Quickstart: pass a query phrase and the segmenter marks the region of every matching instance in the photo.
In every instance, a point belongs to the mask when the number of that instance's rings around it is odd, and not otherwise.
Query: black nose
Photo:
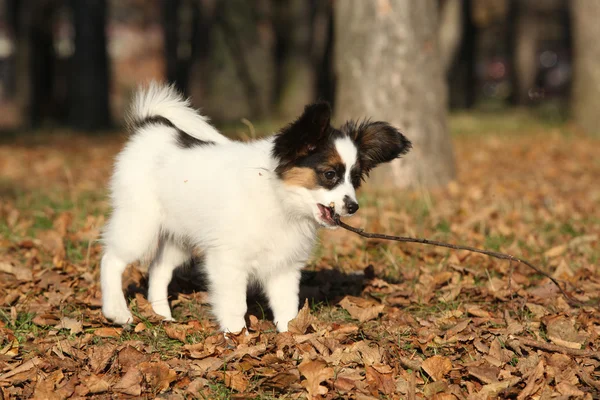
[[[348,196],[345,196],[344,199],[344,203],[347,210],[349,214],[354,214],[359,208],[359,206],[357,202],[353,200]]]

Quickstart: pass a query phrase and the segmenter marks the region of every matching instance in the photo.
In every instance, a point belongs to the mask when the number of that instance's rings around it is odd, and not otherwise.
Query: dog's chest
[[[258,272],[264,272],[271,269],[284,268],[296,265],[300,263],[305,263],[310,256],[316,239],[316,230],[310,226],[292,226],[286,227],[280,227],[276,228],[249,244],[253,248],[249,251],[250,261],[250,266]]]

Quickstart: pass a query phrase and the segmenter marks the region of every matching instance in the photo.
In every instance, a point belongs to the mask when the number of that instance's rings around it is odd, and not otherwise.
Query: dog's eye
[[[327,180],[333,180],[336,176],[336,175],[335,171],[331,170],[325,172],[324,175]]]

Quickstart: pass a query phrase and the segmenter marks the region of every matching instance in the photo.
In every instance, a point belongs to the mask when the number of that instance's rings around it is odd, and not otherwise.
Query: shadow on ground
[[[315,271],[303,270],[300,287],[300,308],[307,299],[310,305],[320,304],[335,305],[346,295],[360,296],[366,280],[372,278],[374,268],[370,266],[363,271],[359,271],[349,274],[333,269]],[[177,299],[180,294],[191,294],[197,292],[206,292],[208,288],[208,283],[202,267],[202,259],[197,259],[192,262],[176,269],[168,290],[170,300]],[[272,321],[273,317],[267,299],[258,285],[250,285],[248,289],[247,304],[248,309],[246,319],[251,315]],[[130,283],[127,288],[126,294],[128,298],[133,298],[138,292],[146,298],[148,286],[147,273],[142,278]]]

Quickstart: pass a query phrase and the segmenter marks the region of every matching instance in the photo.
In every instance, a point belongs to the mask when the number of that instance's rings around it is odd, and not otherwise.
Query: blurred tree
[[[368,117],[378,120],[386,120],[399,128],[413,143],[413,150],[406,156],[374,171],[371,181],[381,186],[400,187],[423,184],[429,186],[444,184],[455,176],[455,170],[452,146],[447,126],[446,111],[447,91],[438,48],[437,5],[436,0],[388,0],[376,1],[347,0],[335,2],[336,44],[336,62],[338,74],[336,117],[342,121],[346,119]]]
[[[592,0],[574,0],[570,3],[572,8],[574,49],[574,71],[572,99],[572,109],[576,122],[589,134],[600,136],[600,39],[600,1]]]
[[[336,80],[334,68],[334,24],[332,0],[311,0],[311,32],[310,49],[313,66],[315,73],[315,98],[328,101],[335,107],[335,90]]]
[[[166,65],[166,77],[167,81],[174,84],[179,90],[187,96],[190,73],[197,51],[198,45],[209,41],[208,37],[200,37],[198,33],[200,21],[200,3],[193,0],[162,0],[162,9],[164,32],[164,38]],[[204,33],[209,33],[211,29],[206,29]]]
[[[442,0],[438,2],[440,7],[439,28],[439,38],[440,60],[442,67],[445,72],[449,71],[457,54],[459,48],[463,38],[463,27],[465,23],[463,19],[463,6],[464,0]]]
[[[307,104],[314,99],[314,85],[306,84],[315,80],[315,72],[311,58],[311,3],[305,0],[273,0],[273,22],[275,37],[274,51],[275,55],[275,80],[273,101],[279,112],[280,116],[287,118],[294,116]]]
[[[25,127],[38,127],[46,118],[53,117],[56,113],[53,92],[55,80],[55,63],[54,38],[53,31],[56,13],[61,2],[54,0],[37,0],[34,5],[31,0],[8,0],[5,4],[9,21],[16,39],[16,84],[17,102],[22,113],[22,122]]]
[[[440,17],[440,46],[442,61],[449,88],[449,104],[451,108],[470,108],[475,104],[476,96],[477,78],[475,69],[476,63],[476,42],[477,32],[472,15],[472,0],[443,0],[441,4],[443,8]]]
[[[109,96],[110,87],[105,27],[107,10],[106,0],[71,0],[70,4],[72,12],[75,36],[74,43],[74,52],[71,64],[71,76],[69,92],[69,101],[70,107],[68,119],[71,126],[76,129],[87,130],[96,130],[110,127]]]

